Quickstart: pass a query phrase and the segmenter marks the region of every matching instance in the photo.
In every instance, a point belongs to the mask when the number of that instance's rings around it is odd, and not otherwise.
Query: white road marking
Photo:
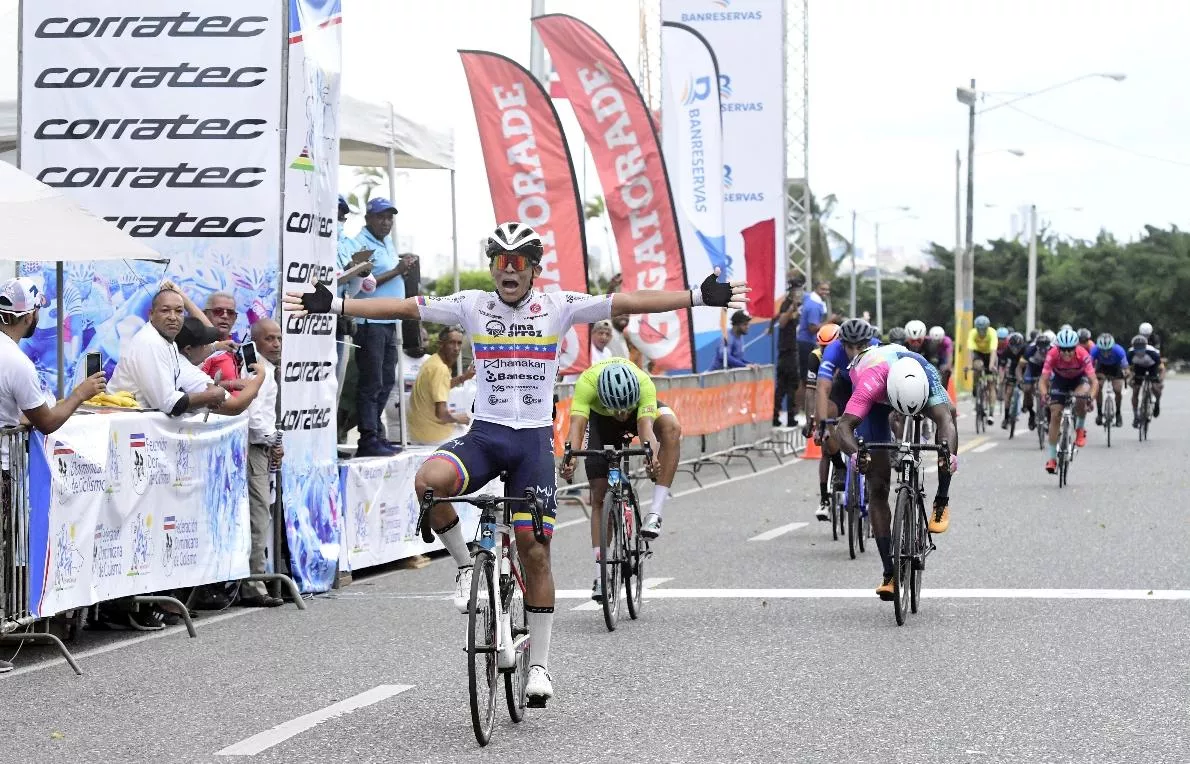
[[[927,589],[922,590],[922,597],[937,599],[1060,599],[1147,600],[1179,601],[1190,600],[1190,589],[1174,590],[1116,589]],[[873,589],[665,589],[651,589],[644,595],[648,599],[811,599],[874,598]],[[590,597],[590,592],[583,590],[558,590],[555,594],[556,599],[578,599]]]
[[[994,441],[990,441],[972,449],[972,453],[983,453],[990,450],[998,445],[998,442]]]
[[[809,525],[809,522],[793,522],[768,530],[750,538],[749,541],[766,541],[774,539],[787,533]]]
[[[325,721],[371,705],[411,689],[412,685],[381,685],[372,689],[308,714],[283,723],[218,751],[215,755],[224,756],[251,756],[266,750]]]
[[[73,653],[74,657],[85,673],[87,667],[82,663],[86,659],[179,633],[185,634],[185,625],[176,625],[160,631],[152,632],[89,650]],[[205,626],[243,616],[265,612],[264,608],[242,608],[218,615],[193,619],[199,631]],[[5,676],[15,676],[32,673],[54,667],[66,665],[64,658],[56,658],[18,669],[16,669]]]
[[[645,578],[642,584],[644,590],[649,590],[661,584],[672,580],[672,577],[660,577],[656,578]],[[570,609],[572,610],[585,611],[598,610],[602,608],[602,603],[591,600]],[[589,597],[591,593],[587,592],[585,596]]]

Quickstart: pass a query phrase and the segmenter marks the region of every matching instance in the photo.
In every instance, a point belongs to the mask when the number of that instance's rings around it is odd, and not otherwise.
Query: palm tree
[[[588,220],[599,218],[606,213],[606,207],[604,198],[600,194],[584,202],[584,218]]]
[[[387,172],[381,167],[358,167],[353,171],[357,182],[356,189],[346,196],[349,203],[354,209],[360,210],[364,208],[376,188],[387,185]]]
[[[833,278],[836,272],[835,263],[831,255],[832,247],[842,246],[851,247],[848,239],[827,224],[838,202],[837,197],[833,194],[829,194],[822,198],[821,203],[812,193],[810,198],[811,226],[810,234],[811,244],[811,270],[815,281]],[[799,181],[789,180],[786,193],[793,198],[800,200],[803,186]]]

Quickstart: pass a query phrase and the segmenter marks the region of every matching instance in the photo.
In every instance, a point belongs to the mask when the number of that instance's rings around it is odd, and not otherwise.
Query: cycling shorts
[[[856,429],[855,433],[857,437],[861,438],[867,443],[889,443],[893,441],[893,437],[890,424],[890,416],[893,412],[892,406],[884,404],[878,404],[873,406],[867,415]]]
[[[455,468],[458,478],[457,495],[480,489],[504,472],[508,475],[506,490],[508,496],[523,496],[530,487],[541,498],[543,506],[543,526],[547,537],[552,536],[556,512],[556,484],[552,426],[517,429],[477,419],[468,432],[443,444],[426,459],[443,459]],[[532,531],[532,514],[518,505],[513,514],[513,529]]]
[[[630,437],[638,434],[636,416],[622,421],[610,416],[604,416],[592,411],[588,424],[587,450],[597,450],[609,445],[619,447]],[[584,458],[586,479],[607,479],[609,467],[607,460],[601,457],[589,456]],[[658,402],[658,419],[662,416],[676,416],[672,409],[662,402]]]
[[[1159,381],[1160,372],[1158,366],[1152,366],[1147,368],[1132,366],[1132,373],[1134,381],[1147,378],[1151,381]]]
[[[1123,379],[1125,375],[1123,363],[1113,365],[1100,365],[1097,369],[1097,375],[1109,379]]]
[[[1085,384],[1090,384],[1088,378],[1084,376],[1070,378],[1052,375],[1050,379],[1050,396],[1051,402],[1063,402],[1068,395],[1072,394],[1081,386]]]
[[[972,357],[981,361],[985,370],[990,370],[993,368],[991,358],[991,352],[972,351]]]
[[[1026,363],[1023,382],[1026,384],[1032,384],[1039,380],[1042,374],[1043,366],[1038,364]]]

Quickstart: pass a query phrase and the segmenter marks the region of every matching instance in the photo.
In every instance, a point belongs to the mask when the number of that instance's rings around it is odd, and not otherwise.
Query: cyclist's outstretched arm
[[[720,270],[716,269],[714,274],[710,275],[695,289],[678,291],[642,290],[631,292],[616,292],[612,298],[612,315],[655,313],[667,312],[701,305],[739,309],[746,307],[749,288],[742,280],[723,283],[716,281]]]
[[[286,292],[283,301],[283,307],[286,312],[291,312],[300,317],[307,314],[332,313],[368,319],[420,319],[417,298],[371,298],[365,299],[336,297],[324,284],[319,282],[311,292]]]

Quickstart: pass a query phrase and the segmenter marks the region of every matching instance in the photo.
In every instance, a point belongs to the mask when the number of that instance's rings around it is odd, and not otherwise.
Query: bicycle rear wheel
[[[914,546],[914,522],[913,513],[915,509],[913,500],[908,486],[902,486],[897,489],[897,496],[893,515],[892,536],[893,577],[894,595],[893,601],[895,618],[898,626],[904,624],[909,610]]]
[[[865,543],[864,539],[869,537],[871,532],[870,521],[867,511],[868,504],[866,482],[861,475],[857,474],[856,481],[858,488],[857,508],[859,533],[858,534],[858,549],[862,554],[865,550]]]
[[[469,691],[472,724],[476,738],[481,746],[486,746],[491,738],[495,714],[496,694],[499,683],[497,676],[497,623],[495,612],[496,583],[494,577],[494,556],[487,552],[480,552],[474,559],[468,614],[468,635],[467,644]]]
[[[636,620],[642,611],[644,562],[647,554],[647,543],[639,533],[642,521],[640,509],[634,491],[628,490],[628,503],[624,508],[625,516],[626,561],[622,569],[625,580],[626,602],[630,618]]]
[[[1108,449],[1111,447],[1111,431],[1114,424],[1115,413],[1114,394],[1109,388],[1105,396],[1105,403],[1103,413],[1105,432],[1105,438]]]
[[[610,632],[617,628],[619,609],[622,565],[624,558],[622,522],[622,507],[620,503],[620,488],[610,488],[605,495],[602,510],[600,544],[600,572],[603,595],[602,608],[606,627]]]
[[[504,672],[505,697],[510,718],[515,724],[523,720],[526,701],[526,688],[529,665],[529,645],[527,641],[517,652],[516,664],[514,668]],[[509,574],[507,581],[501,580],[504,597],[504,607],[509,616],[511,627],[511,638],[514,642],[520,636],[528,633],[527,618],[524,606],[523,594],[519,581],[523,581],[524,575],[518,559],[515,558],[515,546],[511,564],[515,567],[516,575]]]
[[[1040,450],[1044,450],[1046,438],[1048,434],[1048,407],[1042,405],[1039,396],[1035,400],[1035,413],[1036,429],[1038,440]]]

